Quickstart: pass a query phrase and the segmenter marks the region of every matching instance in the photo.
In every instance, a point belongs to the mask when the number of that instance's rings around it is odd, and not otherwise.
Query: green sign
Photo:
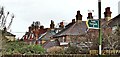
[[[87,23],[86,21],[88,28],[95,29],[99,29],[99,20],[93,19],[88,19]]]

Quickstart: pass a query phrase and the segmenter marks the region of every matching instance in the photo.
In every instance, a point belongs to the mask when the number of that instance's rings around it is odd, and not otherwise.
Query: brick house
[[[95,29],[89,29],[86,24],[86,21],[82,21],[82,14],[81,16],[80,11],[77,11],[76,20],[77,21],[73,20],[71,20],[73,21],[66,26],[65,27],[64,29],[59,32],[55,35],[53,36],[54,38],[59,40],[60,44],[60,46],[65,46],[72,42],[73,43],[77,43],[73,45],[81,45],[81,43],[83,43],[89,47],[91,49],[98,49],[98,44],[99,30]],[[113,12],[110,11],[110,7],[107,7],[106,9],[105,7],[104,18],[100,19],[101,23],[102,31],[103,36],[106,37],[107,34],[112,33],[112,27],[109,26],[108,23],[109,25],[112,20],[111,17],[111,13]],[[87,19],[93,19],[92,13],[90,13],[92,12],[88,13],[88,15]],[[103,46],[104,48],[104,45]]]
[[[59,32],[55,35],[52,37],[59,40],[60,44],[60,46],[65,47],[63,46],[67,46],[71,43],[75,44],[78,43],[79,45],[80,42],[84,42],[86,38],[85,37],[86,32],[87,34],[87,29],[88,29],[85,21],[82,21],[82,14],[81,16],[80,11],[77,11],[76,20],[76,22],[74,18],[72,21],[73,22],[71,22],[67,25],[66,25],[64,29]]]

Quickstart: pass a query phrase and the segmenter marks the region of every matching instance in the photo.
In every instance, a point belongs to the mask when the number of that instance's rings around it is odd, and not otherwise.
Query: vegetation
[[[66,55],[67,54],[79,54],[80,52],[80,48],[79,48],[75,46],[71,46],[69,47],[65,50]]]
[[[34,44],[29,45],[25,43],[22,41],[14,41],[16,42],[12,42],[6,43],[5,48],[2,50],[3,54],[43,54],[45,50],[39,45],[32,45]]]
[[[104,36],[103,43],[104,41],[104,46],[108,49],[120,49],[120,27],[118,25],[117,28],[114,30],[116,31],[107,35],[106,36],[105,38]]]
[[[14,16],[14,15],[9,12],[6,12],[4,9],[4,7],[0,7],[0,52],[1,54],[1,50],[4,49],[4,45],[6,44],[7,40],[7,38],[5,36],[5,31],[6,33],[8,29],[9,30],[13,20]],[[11,18],[10,21],[7,21],[8,19],[9,16]]]
[[[56,46],[49,48],[47,50],[48,55],[49,54],[63,54],[64,52],[62,51],[64,51],[62,47]]]

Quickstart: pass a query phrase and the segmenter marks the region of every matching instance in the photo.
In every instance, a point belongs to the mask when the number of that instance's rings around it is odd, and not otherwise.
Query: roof
[[[12,36],[14,37],[17,36],[9,32],[5,32],[4,35],[7,36]]]
[[[55,37],[59,36],[70,35],[82,35],[86,33],[87,28],[86,21],[83,21],[80,23],[77,22],[72,24],[73,23],[70,23],[61,31],[56,34]]]
[[[111,27],[119,25],[120,27],[120,14],[118,15],[112,19],[111,18],[111,23],[110,21],[109,26],[111,26]]]
[[[50,30],[48,31],[39,37],[39,41],[40,39],[45,40],[46,40],[46,41],[51,39],[49,38],[57,33],[53,30]]]
[[[51,41],[53,40],[51,40],[47,41],[47,42],[43,44],[43,47],[47,49],[48,48],[55,46],[59,46],[59,41],[57,40]]]
[[[106,20],[106,19],[101,19],[101,22],[102,28],[106,28],[111,27],[107,25],[111,22]]]

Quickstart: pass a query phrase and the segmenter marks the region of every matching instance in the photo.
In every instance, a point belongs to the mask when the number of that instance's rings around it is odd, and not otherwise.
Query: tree
[[[5,32],[7,32],[8,28],[9,30],[12,23],[14,16],[12,13],[11,20],[8,25],[7,27],[6,23],[7,25],[7,18],[8,20],[7,16],[8,17],[10,13],[8,12],[6,13],[4,9],[4,7],[0,7],[0,50],[3,50],[2,49],[6,43],[7,40],[5,36]],[[0,52],[1,52],[2,51],[0,51]]]
[[[47,49],[47,51],[48,54],[63,54],[64,52],[63,53],[63,48],[58,46],[54,46]]]
[[[103,40],[104,44],[103,42],[104,46],[104,50],[106,46],[107,49],[120,49],[120,27],[118,25],[116,30],[115,28],[115,32],[114,33],[110,33],[106,35],[105,34]]]
[[[69,46],[64,52],[67,54],[79,54],[81,49],[79,47],[75,46]]]
[[[25,43],[22,41],[16,41],[14,42],[10,42],[5,44],[5,48],[1,51],[3,51],[3,54],[43,54],[45,52],[44,48],[43,48],[39,45],[29,45]]]
[[[0,11],[0,30],[4,30],[5,27],[7,31],[9,28],[10,30],[10,27],[12,23],[14,16],[15,15],[11,14],[11,20],[8,25],[7,27],[6,23],[7,25],[7,20],[10,13],[11,12],[8,12],[6,13],[3,6],[2,8],[1,6]]]

